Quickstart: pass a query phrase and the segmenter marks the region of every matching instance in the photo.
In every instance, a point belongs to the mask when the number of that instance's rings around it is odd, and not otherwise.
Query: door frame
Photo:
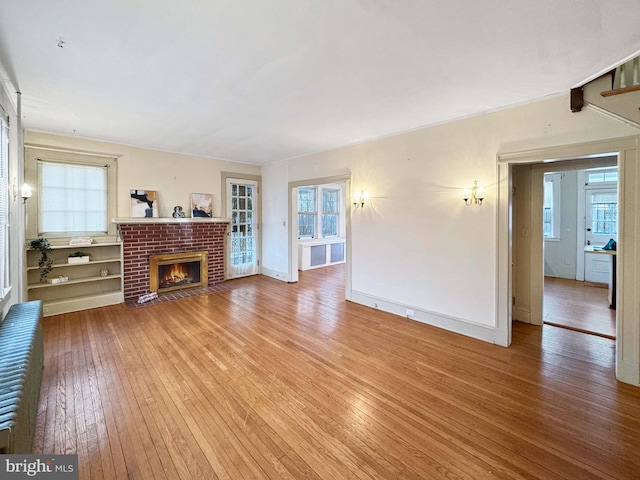
[[[351,174],[341,175],[303,180],[288,182],[288,205],[289,219],[288,223],[289,229],[288,233],[289,237],[288,246],[288,282],[293,283],[298,282],[298,261],[297,244],[298,246],[297,197],[296,193],[298,187],[307,186],[317,186],[327,184],[344,184],[344,191],[345,233],[345,300],[351,300],[352,296],[352,251],[351,200]]]
[[[512,195],[513,166],[526,164],[539,165],[560,162],[562,167],[573,168],[578,159],[594,159],[613,154],[617,155],[619,178],[619,231],[617,296],[619,300],[616,312],[616,379],[640,386],[640,274],[640,236],[640,223],[635,219],[640,209],[640,198],[635,193],[640,190],[640,136],[614,139],[543,148],[527,151],[509,152],[498,154],[498,226],[497,259],[498,285],[496,326],[499,338],[508,345],[512,336],[513,255],[512,246],[514,234],[512,229],[513,221],[512,214],[514,203]],[[541,309],[542,291],[541,272],[543,268],[542,237],[542,222],[532,221],[531,230],[532,241],[530,252],[531,265],[530,276],[532,299],[531,309]],[[541,192],[532,192],[532,200],[542,204]]]
[[[258,266],[257,274],[262,274],[262,268],[261,262],[262,256],[262,230],[261,226],[262,216],[262,177],[259,175],[223,171],[221,174],[221,216],[225,216],[227,211],[227,181],[231,179],[244,180],[257,182],[257,188],[258,204],[257,208],[258,220],[256,224],[256,240],[258,243],[256,247],[256,251]],[[228,278],[228,269],[226,263],[230,261],[230,249],[229,245],[230,237],[230,230],[228,229],[225,236],[224,255],[225,260],[225,271],[224,275],[226,281]]]

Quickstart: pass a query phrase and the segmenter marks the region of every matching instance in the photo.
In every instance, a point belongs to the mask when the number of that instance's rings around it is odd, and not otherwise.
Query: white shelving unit
[[[42,300],[45,316],[81,310],[120,303],[124,301],[123,284],[123,250],[122,243],[114,241],[95,241],[90,245],[52,245],[51,257],[53,261],[53,269],[46,278],[50,279],[63,276],[69,280],[61,283],[48,283],[40,280],[40,270],[38,263],[40,252],[27,248],[26,255],[26,288],[28,300]],[[68,263],[68,255],[80,250],[90,256],[90,261],[82,263]],[[105,268],[108,272],[105,277],[100,274]]]

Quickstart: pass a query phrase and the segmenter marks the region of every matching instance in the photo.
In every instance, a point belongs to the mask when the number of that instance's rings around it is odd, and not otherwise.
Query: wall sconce
[[[31,187],[27,184],[25,183],[20,189],[22,199],[24,204],[28,198],[32,197],[32,192]]]
[[[478,187],[478,182],[474,180],[474,185],[471,189],[465,188],[463,192],[463,199],[466,205],[469,206],[473,204],[482,205],[484,197],[484,187]]]
[[[361,192],[353,196],[353,203],[354,207],[358,208],[359,207],[364,207],[366,202],[368,198],[368,193],[367,193],[362,190]]]

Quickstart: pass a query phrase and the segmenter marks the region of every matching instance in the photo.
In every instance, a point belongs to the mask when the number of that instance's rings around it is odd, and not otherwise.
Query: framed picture
[[[191,193],[191,201],[192,217],[212,217],[212,195],[203,193]]]
[[[156,191],[133,189],[130,190],[131,200],[131,217],[134,218],[155,217],[159,217],[158,208],[158,196]]]

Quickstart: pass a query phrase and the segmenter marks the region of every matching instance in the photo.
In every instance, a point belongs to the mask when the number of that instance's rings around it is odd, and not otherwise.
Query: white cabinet
[[[122,243],[114,241],[99,241],[88,245],[52,245],[50,256],[53,260],[53,268],[45,280],[40,280],[40,268],[38,264],[41,252],[27,248],[26,253],[26,291],[28,300],[43,300],[44,315],[53,315],[120,303],[124,301],[123,286],[123,254]],[[88,262],[69,263],[69,255],[78,251],[89,254]],[[55,283],[50,283],[46,280],[65,280]]]

